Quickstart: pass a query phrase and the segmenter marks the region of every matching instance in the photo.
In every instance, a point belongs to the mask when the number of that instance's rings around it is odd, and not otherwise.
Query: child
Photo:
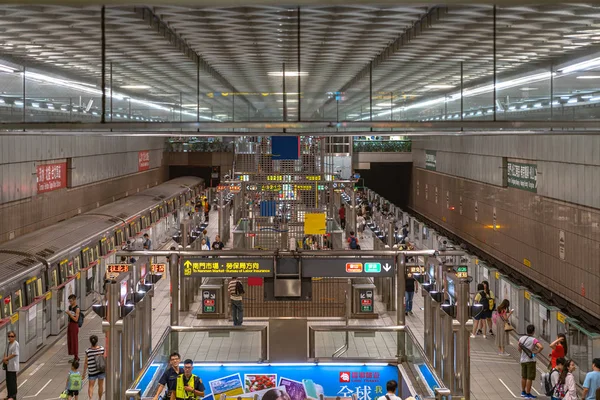
[[[68,393],[68,399],[73,399],[78,400],[78,396],[79,392],[82,388],[82,376],[78,370],[79,366],[79,362],[80,361],[76,360],[72,362],[71,369],[67,378],[66,384],[66,388]]]

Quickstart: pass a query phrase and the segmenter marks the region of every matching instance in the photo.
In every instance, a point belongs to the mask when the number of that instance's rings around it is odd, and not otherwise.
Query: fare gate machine
[[[481,305],[470,305],[469,300],[469,286],[470,280],[467,266],[445,266],[437,257],[432,256],[425,258],[425,268],[417,265],[408,269],[422,285],[422,292],[425,310],[424,321],[425,353],[453,395],[459,395],[468,400],[470,396],[470,373],[469,334],[473,323],[471,317],[481,311]]]
[[[106,286],[106,295],[102,303],[93,306],[94,312],[103,319],[102,326],[107,342],[106,359],[106,397],[113,399],[123,398],[125,389],[130,385],[150,356],[152,347],[151,342],[152,314],[153,279],[148,283],[131,284],[131,271],[113,276]]]

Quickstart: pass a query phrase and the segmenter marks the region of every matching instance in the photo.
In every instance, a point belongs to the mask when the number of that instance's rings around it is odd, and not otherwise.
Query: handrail
[[[346,258],[372,256],[376,257],[389,256],[398,256],[403,254],[407,256],[455,256],[466,255],[465,251],[457,250],[447,251],[425,250],[391,250],[331,250],[326,252],[315,250],[285,251],[273,251],[249,250],[241,251],[229,250],[225,251],[219,250],[195,251],[183,250],[166,251],[162,250],[141,251],[121,250],[117,251],[116,256],[169,256],[174,255],[191,257],[218,256],[223,258],[230,257],[253,257],[264,258],[277,256],[298,257],[296,256],[311,257]]]
[[[182,332],[180,333],[201,332],[261,332],[261,357],[258,361],[264,361],[268,360],[268,325],[246,325],[242,326],[198,326],[194,327],[180,326],[168,326],[165,330],[151,354],[131,386],[125,393],[127,397],[136,400],[141,399],[141,391],[135,388],[146,373],[158,355],[163,345],[171,333]]]
[[[312,325],[308,328],[316,332],[377,332],[381,331],[386,332],[404,332],[409,330],[405,325],[385,326],[355,326],[333,325]]]
[[[411,339],[411,341],[420,354],[423,361],[431,371],[433,376],[437,383],[440,388],[444,388],[446,387],[443,381],[438,377],[435,369],[427,357],[424,349],[419,342],[413,332],[409,329],[407,329],[408,334]]]

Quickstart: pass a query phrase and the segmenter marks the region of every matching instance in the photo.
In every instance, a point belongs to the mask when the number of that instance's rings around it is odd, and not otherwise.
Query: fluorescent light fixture
[[[14,105],[22,106],[23,105],[23,101],[16,100],[18,101],[14,101]]]
[[[492,109],[488,109],[487,112],[489,114],[491,114],[495,111]]]
[[[541,103],[537,103],[532,107],[537,108],[541,108],[542,106],[542,104]]]
[[[577,76],[576,79],[600,79],[600,75],[579,75],[581,76]]]
[[[572,72],[585,70],[590,69],[596,67],[600,65],[600,57],[594,59],[582,62],[577,63],[558,70],[560,73],[565,74]]]
[[[286,99],[286,103],[298,103],[298,99]],[[283,103],[284,100],[283,99],[280,99],[276,101],[279,102]]]
[[[531,91],[538,90],[538,88],[532,87],[522,87],[521,90],[524,91]]]
[[[152,86],[144,85],[126,85],[119,87],[122,89],[150,89],[151,87]]]
[[[47,108],[51,110],[54,110],[55,109],[54,105],[50,104],[47,104]]]
[[[13,73],[19,71],[11,67],[4,65],[0,65],[0,72],[4,72]]]
[[[455,86],[456,85],[442,84],[434,84],[432,85],[425,85],[424,88],[429,89],[445,89],[454,88]]]
[[[285,74],[285,78],[289,77],[308,76],[308,72],[304,71],[300,71],[300,73],[297,72],[299,71],[286,71]],[[278,77],[283,77],[283,71],[273,71],[268,73],[269,76]]]
[[[511,111],[516,109],[516,106],[510,106],[509,109]]]
[[[566,102],[570,104],[574,103],[577,103],[578,101],[579,100],[575,97],[570,99]]]
[[[583,95],[585,96],[581,96],[581,98],[586,99],[590,99],[594,96],[590,95]]]
[[[41,107],[40,106],[40,104],[36,102],[32,102],[32,107],[37,108]]]
[[[475,114],[478,115],[482,115],[483,114],[482,111],[479,111]]]
[[[386,107],[388,108],[393,105],[391,102],[383,102],[381,103],[377,103],[376,106],[379,107],[386,108]]]
[[[4,99],[0,99],[0,104],[5,104],[5,100]]]

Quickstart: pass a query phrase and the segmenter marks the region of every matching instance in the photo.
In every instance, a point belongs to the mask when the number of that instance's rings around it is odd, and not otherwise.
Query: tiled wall
[[[600,318],[600,210],[549,198],[537,194],[518,189],[502,187],[427,170],[414,166],[411,193],[411,207],[418,212],[525,275],[595,316]],[[564,236],[564,261],[561,257],[561,247],[558,243],[562,232]],[[573,191],[580,191],[589,188],[572,186],[572,182],[563,182]],[[595,174],[595,186],[600,186],[600,175]],[[429,195],[425,201],[425,185]],[[436,203],[435,192],[437,188],[438,194]],[[557,185],[561,185],[560,181],[553,181]],[[529,260],[530,268],[524,264]]]

